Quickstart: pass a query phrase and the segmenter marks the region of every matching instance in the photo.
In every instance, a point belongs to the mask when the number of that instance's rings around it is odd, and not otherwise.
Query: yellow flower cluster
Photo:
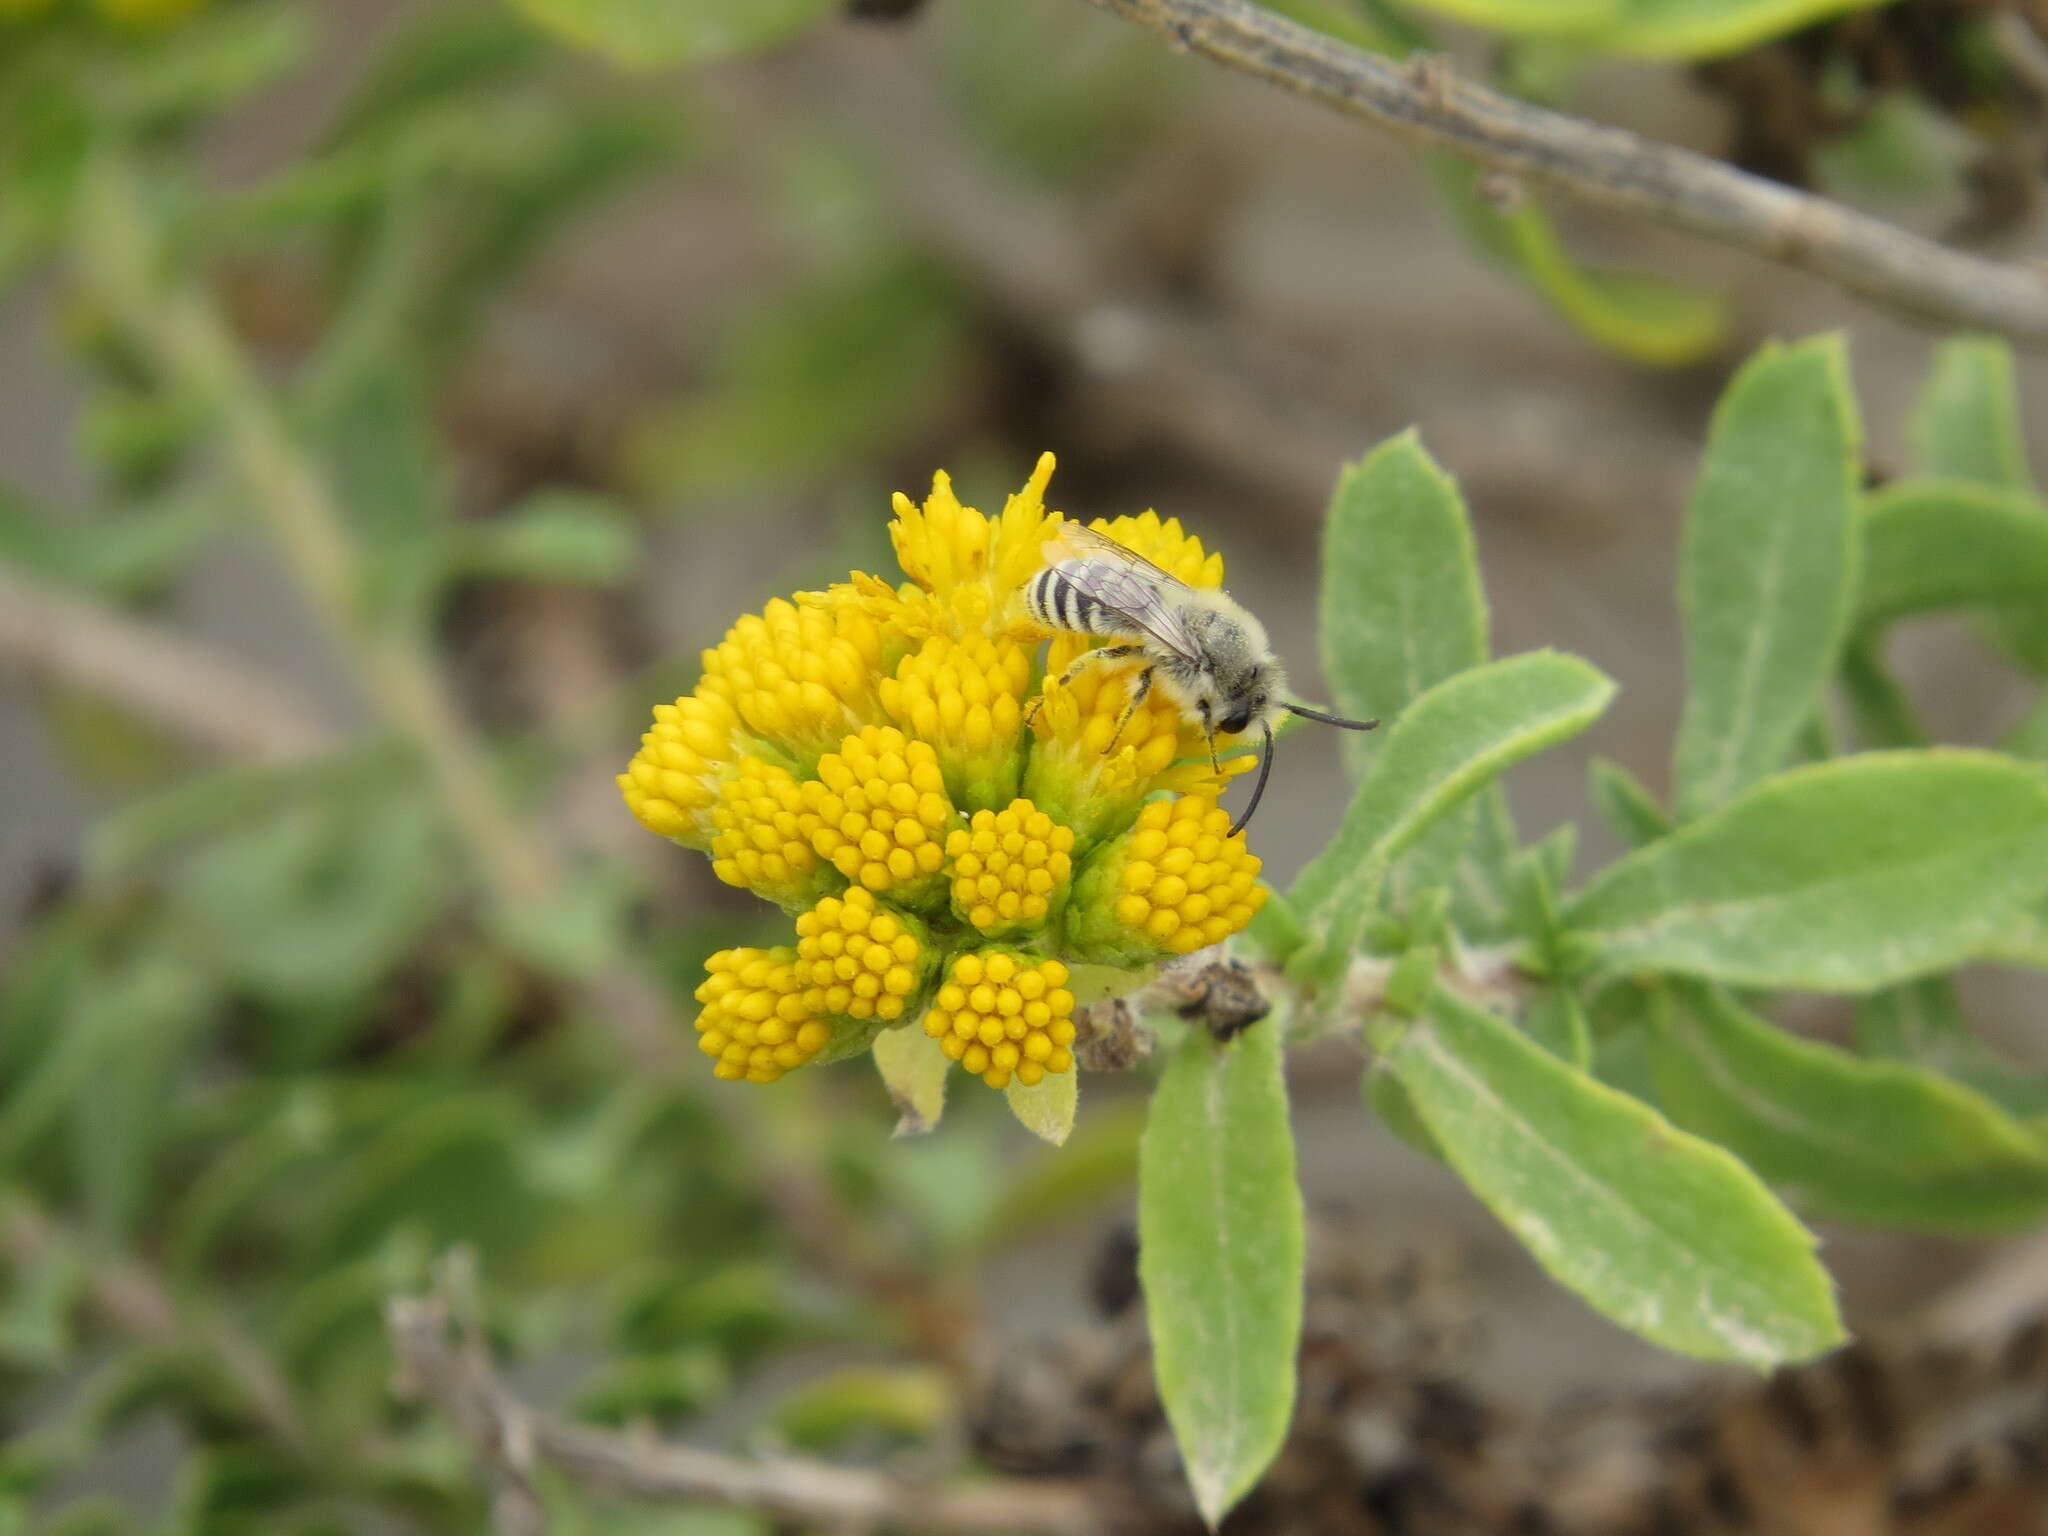
[[[1072,867],[1073,829],[1059,824],[1027,799],[1018,799],[999,812],[984,808],[974,813],[968,827],[951,832],[946,846],[954,914],[986,935],[1002,934],[1042,921],[1067,884]]]
[[[846,738],[837,752],[825,755],[818,764],[817,778],[801,785],[802,805],[812,820],[810,842],[847,879],[874,893],[889,891],[937,874],[943,862],[945,837],[959,819],[948,799],[935,748],[927,741],[910,739],[893,727],[870,727]]]
[[[707,978],[696,990],[696,999],[704,1005],[696,1022],[699,1049],[716,1059],[715,1076],[767,1084],[810,1059],[832,1040],[832,1030],[807,1003],[796,952],[785,946],[771,949],[742,948],[719,951],[706,962]]]
[[[714,829],[706,814],[719,797],[721,772],[734,757],[733,735],[740,718],[721,692],[708,690],[654,708],[654,724],[642,737],[642,746],[618,782],[629,811],[652,831],[690,845],[708,847]]]
[[[710,844],[714,873],[725,883],[752,890],[783,904],[798,904],[816,892],[819,860],[813,846],[816,835],[816,815],[805,810],[801,784],[786,768],[761,758],[742,758],[722,786],[709,818],[715,831]]]
[[[740,620],[706,653],[694,693],[661,706],[619,784],[626,806],[652,831],[710,853],[716,876],[796,913],[793,945],[720,952],[699,992],[698,1040],[724,1077],[766,1082],[797,1066],[866,1049],[877,1033],[923,1019],[922,1037],[995,1087],[1031,1088],[1073,1068],[1069,961],[1110,967],[1105,984],[1238,932],[1264,900],[1258,866],[1215,799],[1255,759],[1241,752],[1213,762],[1207,739],[1159,689],[1126,719],[1137,667],[1107,663],[1052,681],[1095,640],[1038,629],[1020,599],[1061,519],[1043,503],[1053,464],[1049,454],[995,518],[962,504],[942,473],[921,505],[899,494],[889,533],[907,583],[858,572],[827,590],[776,600]],[[1193,586],[1220,585],[1223,560],[1173,522],[1150,513],[1093,525]]]
[[[1264,903],[1269,892],[1256,881],[1262,862],[1248,852],[1242,834],[1229,835],[1230,817],[1209,794],[1147,803],[1131,831],[1100,852],[1075,896],[1066,936],[1075,954],[1106,963],[1128,963],[1161,953],[1186,954],[1218,942],[1243,929]]]
[[[879,909],[872,893],[856,886],[842,898],[828,897],[797,918],[796,971],[808,988],[805,1001],[817,1011],[862,1020],[893,1021],[902,1017],[930,968],[926,949],[908,915]]]
[[[934,634],[900,661],[893,675],[879,682],[880,702],[890,718],[909,735],[933,745],[949,766],[948,789],[960,803],[992,803],[1014,794],[1024,695],[1031,681],[1031,660],[1023,644],[972,632],[959,638]]]
[[[999,950],[957,956],[923,1023],[926,1034],[938,1040],[941,1050],[993,1087],[1006,1088],[1013,1077],[1026,1087],[1037,1085],[1046,1074],[1072,1070],[1075,996],[1066,986],[1070,974],[1064,963]]]
[[[856,608],[825,609],[775,598],[760,614],[741,617],[719,645],[705,652],[698,693],[717,692],[730,700],[749,731],[805,757],[812,756],[874,716],[877,669],[882,655],[882,632],[873,620]]]

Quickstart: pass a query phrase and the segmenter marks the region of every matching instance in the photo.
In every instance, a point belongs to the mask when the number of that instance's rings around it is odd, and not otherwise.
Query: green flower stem
[[[104,145],[83,181],[77,245],[87,283],[169,377],[188,388],[219,412],[229,461],[331,639],[352,665],[368,699],[388,724],[417,746],[493,905],[509,912],[543,901],[561,886],[561,871],[551,849],[526,833],[498,783],[484,749],[456,709],[433,662],[416,640],[374,620],[364,610],[359,559],[329,488],[294,442],[218,311],[197,285],[162,281],[155,272],[161,245],[145,214],[134,164],[119,146]]]

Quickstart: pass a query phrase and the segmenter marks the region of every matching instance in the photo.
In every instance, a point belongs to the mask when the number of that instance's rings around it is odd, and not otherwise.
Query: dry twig
[[[287,1447],[304,1448],[308,1435],[285,1376],[261,1346],[222,1315],[181,1305],[162,1278],[141,1263],[118,1255],[101,1255],[92,1260],[85,1291],[94,1310],[112,1326],[144,1345],[163,1350],[183,1349],[212,1356],[240,1393],[252,1417],[273,1440]],[[25,1197],[15,1196],[0,1207],[0,1260],[20,1272],[49,1263],[67,1236],[57,1223]]]
[[[465,1266],[457,1260],[445,1265],[435,1295],[393,1299],[387,1313],[402,1392],[429,1400],[460,1429],[494,1482],[497,1529],[509,1536],[545,1529],[545,1518],[530,1487],[533,1469],[543,1462],[580,1485],[613,1495],[652,1501],[700,1500],[729,1504],[836,1531],[876,1529],[954,1533],[1016,1533],[1020,1536],[1089,1536],[1102,1528],[1083,1490],[1061,1483],[997,1481],[962,1487],[929,1487],[867,1471],[802,1459],[746,1460],[694,1447],[588,1429],[532,1408],[511,1393],[495,1373],[464,1285]]]
[[[883,175],[878,182],[903,227],[964,278],[997,314],[1068,369],[1076,390],[1059,423],[1070,438],[1108,444],[1166,442],[1230,486],[1253,486],[1290,508],[1322,508],[1334,466],[1430,411],[1454,374],[1461,410],[1432,421],[1429,441],[1477,505],[1515,502],[1539,486],[1545,502],[1627,522],[1642,504],[1671,505],[1682,495],[1695,446],[1635,383],[1594,402],[1602,412],[1630,412],[1607,430],[1599,456],[1581,451],[1594,372],[1573,389],[1557,388],[1559,368],[1587,369],[1584,347],[1537,351],[1504,368],[1499,334],[1448,329],[1456,318],[1439,307],[1418,318],[1396,305],[1376,313],[1372,332],[1333,349],[1329,337],[1227,304],[1197,306],[1152,290],[1123,250],[1099,248],[1079,210],[1056,195],[1018,181],[975,153],[925,71],[892,36],[823,34],[791,61],[801,94],[866,143]],[[713,80],[726,89],[723,103],[751,136],[774,134],[780,97]],[[1477,348],[1494,364],[1476,374],[1456,361]],[[1373,366],[1372,356],[1399,357],[1399,367]]]
[[[1572,195],[1816,274],[1885,308],[1937,323],[1993,330],[2032,345],[2048,344],[2048,272],[1958,252],[1837,203],[1752,175],[1706,155],[1517,101],[1458,79],[1439,56],[1420,56],[1401,66],[1345,45],[1243,0],[1089,0],[1097,6],[1158,32],[1174,46],[1260,78],[1422,144]]]
[[[282,762],[314,755],[334,744],[334,733],[281,684],[234,657],[155,623],[136,619],[93,600],[51,590],[0,569],[0,668],[73,684],[118,703],[200,747],[237,761]]]

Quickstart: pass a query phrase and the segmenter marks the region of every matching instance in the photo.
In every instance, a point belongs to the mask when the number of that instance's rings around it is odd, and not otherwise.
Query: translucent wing
[[[1200,663],[1202,652],[1174,605],[1175,594],[1192,590],[1177,578],[1108,536],[1074,522],[1064,522],[1042,546],[1048,564],[1058,567],[1062,576],[1093,601],[1129,625],[1131,631],[1147,634],[1183,657]]]

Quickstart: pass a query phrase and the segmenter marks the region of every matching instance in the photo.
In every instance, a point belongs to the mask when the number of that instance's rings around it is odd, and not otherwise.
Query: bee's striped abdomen
[[[1081,634],[1120,634],[1129,631],[1130,624],[1107,605],[1090,595],[1067,573],[1068,567],[1086,562],[1063,562],[1043,569],[1029,581],[1024,590],[1025,605],[1034,619],[1050,628]]]

